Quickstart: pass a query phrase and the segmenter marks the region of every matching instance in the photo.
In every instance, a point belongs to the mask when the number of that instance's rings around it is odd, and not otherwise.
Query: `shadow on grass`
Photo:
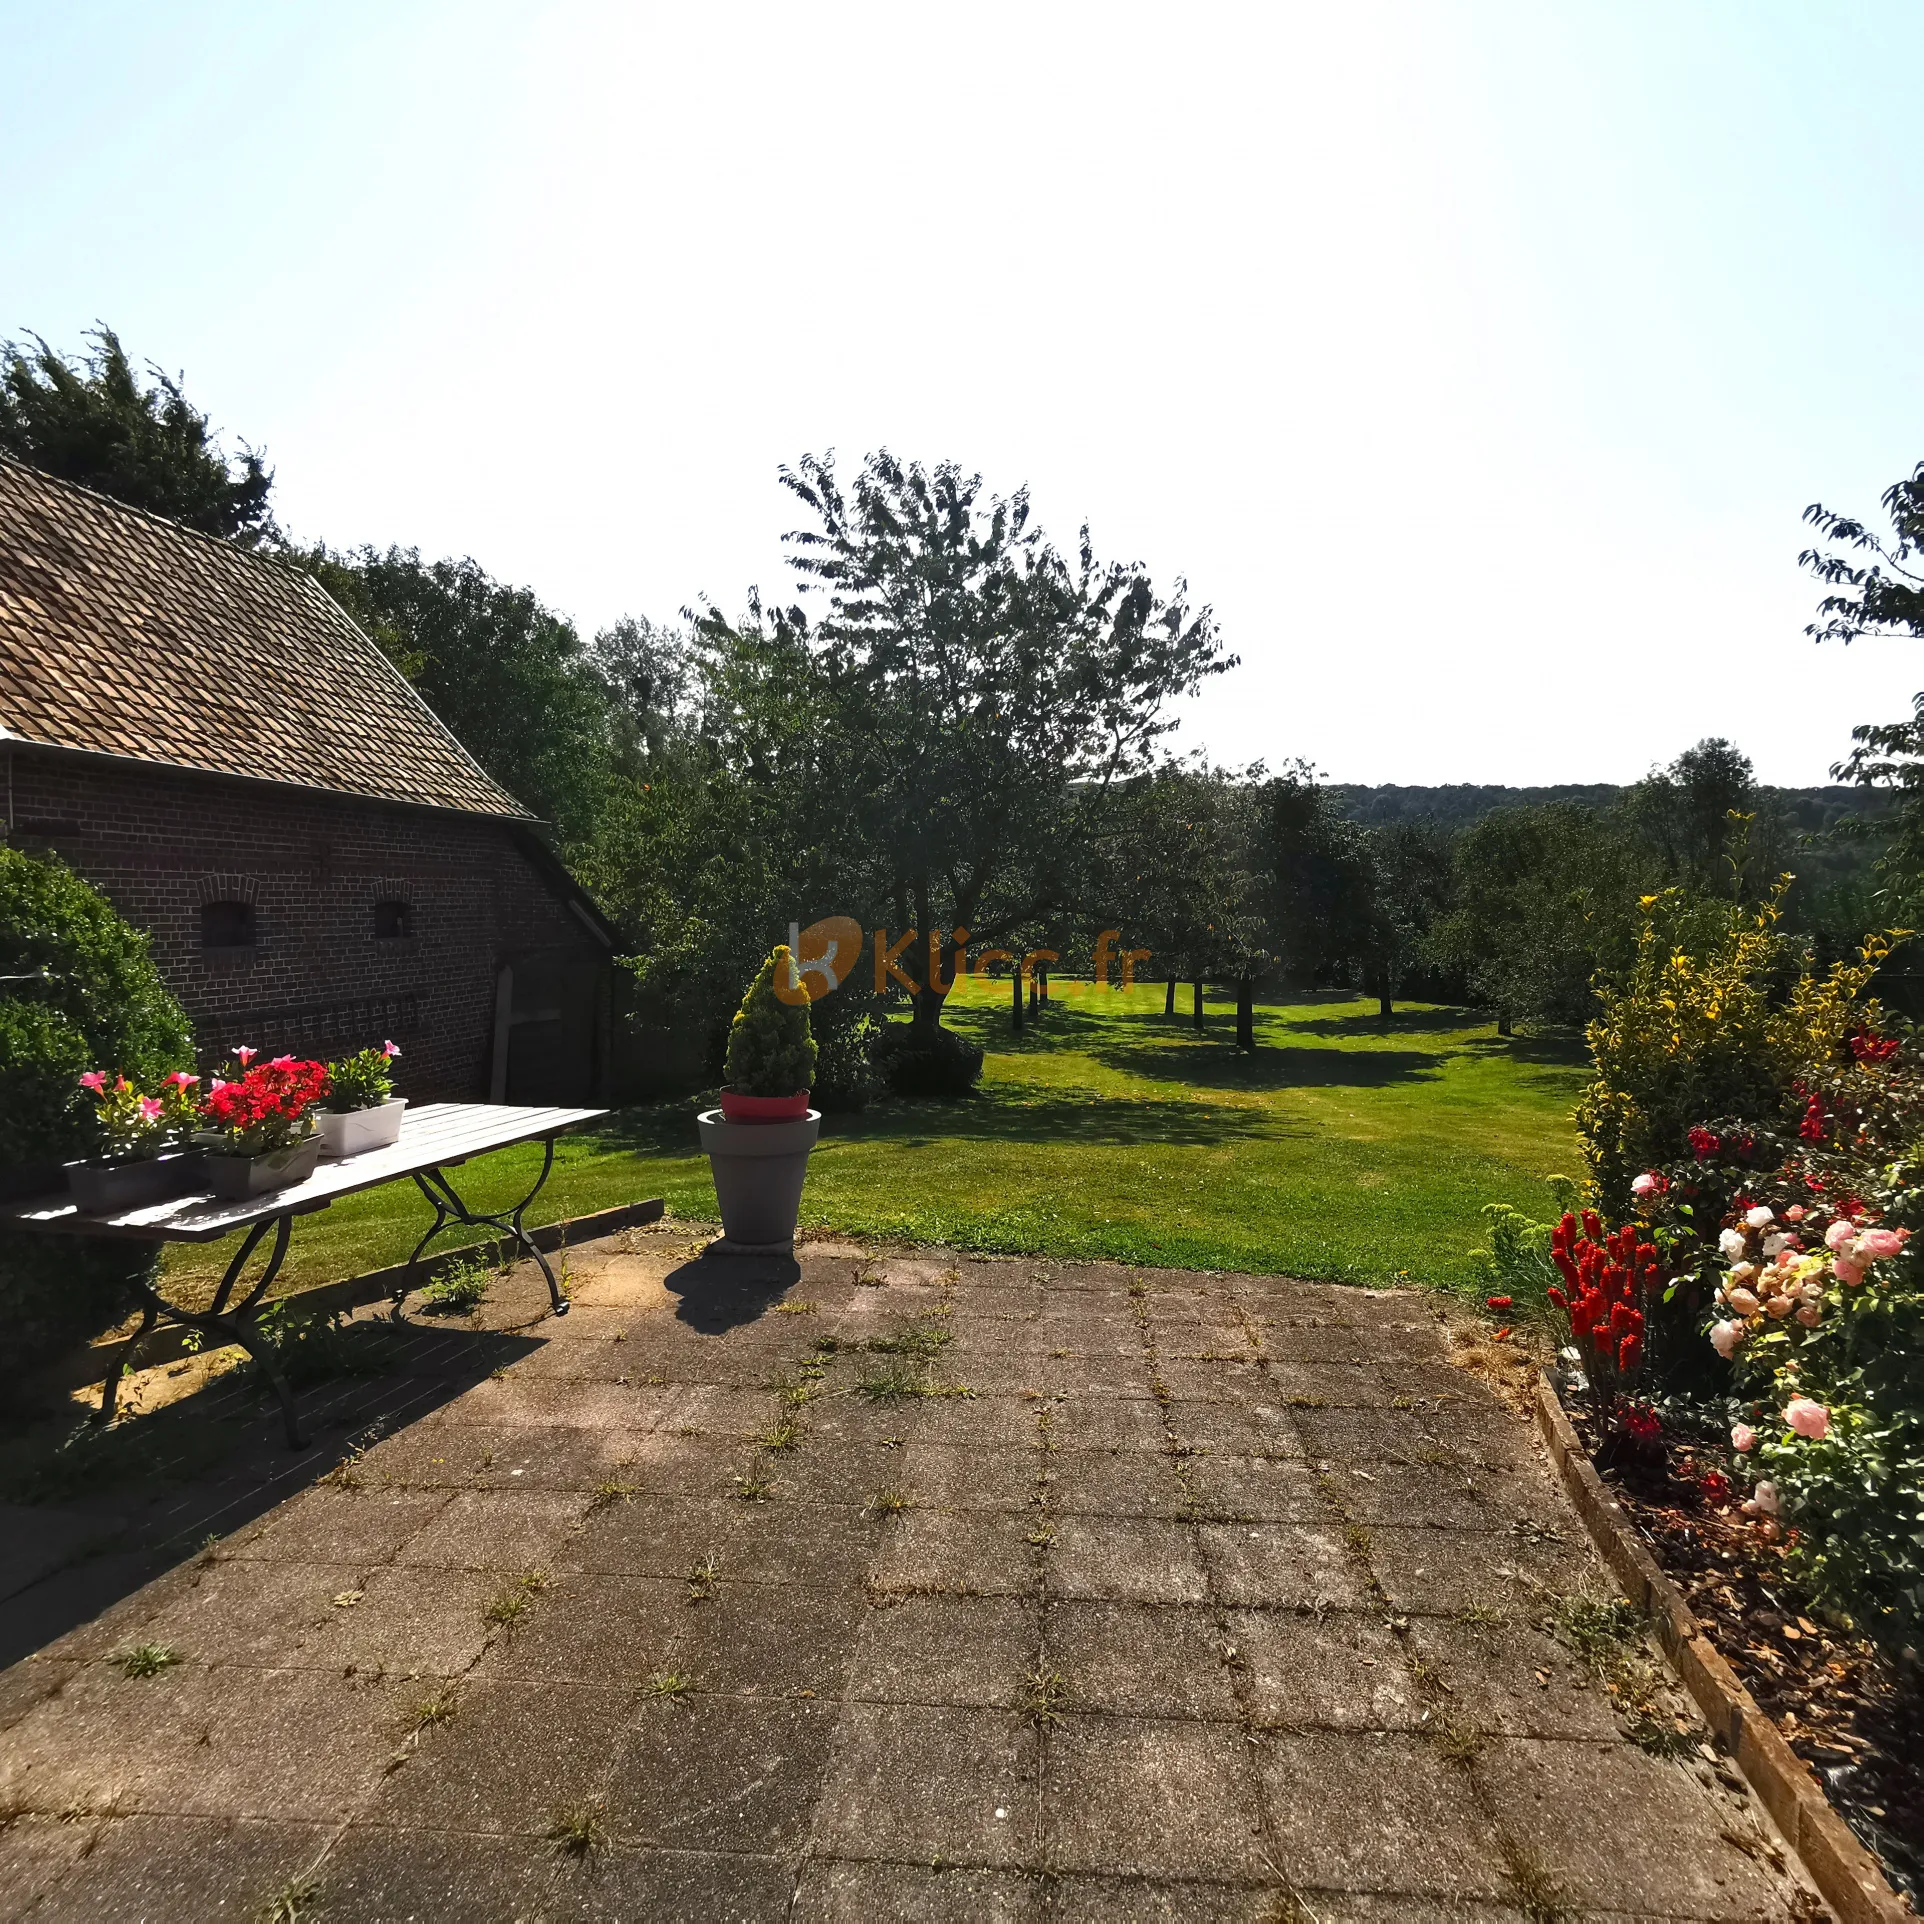
[[[0,1520],[0,1667],[15,1663],[113,1606],[133,1591],[192,1558],[211,1537],[229,1535],[337,1470],[374,1441],[412,1424],[540,1344],[509,1332],[429,1330],[364,1320],[334,1333],[324,1358],[318,1351],[294,1366],[295,1393],[312,1443],[299,1452],[287,1448],[278,1404],[249,1366],[233,1370],[150,1415],[125,1418],[109,1430],[51,1421],[9,1438],[0,1472],[0,1503],[19,1507]]]
[[[1294,1126],[1262,1112],[1203,1100],[1179,1101],[1078,1092],[1035,1092],[1033,1086],[986,1084],[964,1099],[883,1099],[859,1114],[827,1116],[821,1144],[888,1139],[1031,1143],[1064,1142],[1134,1146],[1149,1144],[1210,1147],[1231,1140],[1294,1133]],[[682,1102],[624,1111],[601,1126],[597,1139],[611,1150],[626,1150],[640,1155],[687,1156],[699,1149],[690,1106]],[[1169,1080],[1204,1082],[1216,1059],[1208,1052],[1192,1052],[1196,1059],[1170,1068]],[[1237,1082],[1227,1068],[1216,1087],[1263,1087],[1263,1082]],[[1224,1065],[1241,1060],[1225,1053]]]
[[[1111,1069],[1145,1078],[1220,1089],[1263,1090],[1297,1087],[1376,1087],[1434,1079],[1442,1074],[1449,1052],[1381,1049],[1349,1051],[1261,1043],[1252,1055],[1238,1054],[1227,1041],[1211,1046],[1104,1041],[1091,1046],[1089,1052]]]

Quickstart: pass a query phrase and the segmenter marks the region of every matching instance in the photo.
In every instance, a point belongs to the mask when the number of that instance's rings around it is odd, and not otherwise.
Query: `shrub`
[[[1838,963],[1824,976],[1812,974],[1777,928],[1786,883],[1758,908],[1691,900],[1674,890],[1643,899],[1635,960],[1621,980],[1599,986],[1602,1011],[1587,1031],[1596,1077],[1579,1102],[1577,1119],[1597,1207],[1618,1218],[1632,1211],[1632,1179],[1685,1153],[1689,1130],[1709,1116],[1741,1115],[1769,1128],[1781,1118],[1806,1065],[1836,1056],[1850,1030],[1877,1015],[1865,992],[1894,939],[1872,938],[1856,962]]]
[[[0,975],[21,978],[0,986],[0,1193],[23,1194],[58,1182],[60,1162],[91,1153],[100,1146],[92,1104],[78,1078],[96,1067],[151,1089],[171,1071],[192,1069],[191,1027],[152,963],[147,938],[123,921],[104,896],[59,863],[0,846]],[[116,1321],[130,1303],[132,1279],[151,1272],[155,1257],[140,1245],[0,1234],[0,1371],[21,1373]]]
[[[881,1028],[876,1051],[877,1066],[892,1093],[900,1096],[949,1098],[967,1095],[979,1081],[984,1063],[984,1049],[942,1026],[918,1032],[912,1023],[884,1023]]]
[[[775,992],[778,969],[786,985],[791,959],[786,944],[776,946],[751,984],[730,1027],[725,1063],[725,1081],[738,1093],[755,1096],[790,1096],[811,1087],[818,1048],[810,1032],[810,1006],[804,989],[801,1000],[789,1002]]]
[[[1924,1622],[1924,1272],[1913,1250],[1924,1231],[1924,1070],[1870,1029],[1847,1032],[1831,1057],[1810,1062],[1790,1092],[1802,1115],[1794,1134],[1725,1121],[1691,1130],[1691,1154],[1651,1177],[1651,1214],[1666,1226],[1672,1260],[1694,1265],[1700,1288],[1715,1307],[1709,1342],[1731,1365],[1733,1441],[1749,1475],[1747,1509],[1770,1534],[1788,1526],[1791,1568],[1818,1598],[1888,1642],[1914,1640]]]

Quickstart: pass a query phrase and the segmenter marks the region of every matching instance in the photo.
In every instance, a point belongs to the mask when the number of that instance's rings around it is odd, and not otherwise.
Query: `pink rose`
[[[1732,1447],[1740,1453],[1747,1453],[1754,1448],[1757,1436],[1755,1429],[1751,1425],[1741,1423],[1734,1426],[1731,1432]]]
[[[1855,1225],[1848,1218],[1840,1218],[1832,1223],[1826,1231],[1825,1238],[1826,1245],[1834,1252],[1853,1240],[1857,1233]]]
[[[1862,1283],[1864,1272],[1863,1265],[1840,1255],[1833,1263],[1833,1269],[1838,1281],[1842,1284],[1853,1286]]]
[[[1806,1328],[1815,1328],[1821,1320],[1821,1307],[1815,1302],[1806,1302],[1795,1311],[1795,1319]]]
[[[1630,1185],[1632,1194],[1641,1200],[1659,1191],[1662,1179],[1654,1172],[1646,1171],[1635,1178]]]
[[[1898,1255],[1903,1248],[1905,1239],[1902,1232],[1888,1228],[1872,1228],[1864,1231],[1858,1241],[1858,1251],[1864,1257],[1872,1260],[1885,1259]]]
[[[1775,1319],[1782,1319],[1790,1313],[1793,1303],[1788,1296],[1774,1295],[1764,1305],[1765,1313]]]
[[[1726,1319],[1713,1324],[1708,1337],[1717,1353],[1728,1361],[1745,1336],[1744,1325],[1740,1322]]]
[[[96,1093],[103,1091],[106,1083],[105,1072],[95,1070],[82,1074],[79,1078],[80,1086]]]
[[[1739,1287],[1728,1292],[1727,1300],[1731,1308],[1746,1317],[1756,1313],[1759,1306],[1759,1298],[1748,1288]]]
[[[1791,1399],[1783,1411],[1784,1420],[1796,1434],[1812,1440],[1820,1440],[1828,1434],[1830,1423],[1828,1408],[1808,1397],[1799,1396]]]
[[[1793,1204],[1783,1212],[1785,1220],[1794,1223],[1801,1223],[1807,1212],[1805,1206],[1798,1204]]]

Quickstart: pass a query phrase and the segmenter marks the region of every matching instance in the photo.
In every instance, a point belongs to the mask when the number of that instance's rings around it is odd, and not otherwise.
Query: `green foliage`
[[[981,1046],[948,1028],[918,1028],[910,1023],[884,1024],[876,1051],[877,1068],[895,1096],[950,1099],[967,1095],[981,1079],[985,1055]]]
[[[16,978],[0,985],[0,1174],[19,1192],[53,1185],[61,1162],[99,1152],[104,1146],[91,1100],[78,1084],[80,1075],[96,1067],[151,1088],[172,1070],[192,1068],[190,1025],[153,966],[147,939],[122,920],[105,897],[60,864],[0,846],[0,976]],[[128,1307],[133,1279],[150,1272],[155,1259],[138,1245],[0,1234],[0,1371],[25,1370],[112,1323]]]
[[[328,1064],[329,1092],[322,1105],[326,1110],[336,1113],[348,1113],[380,1106],[389,1101],[393,1094],[392,1058],[388,1046],[371,1046],[339,1061]]]
[[[1770,1127],[1782,1118],[1794,1083],[1809,1063],[1836,1058],[1851,1025],[1876,1016],[1864,997],[1890,942],[1873,938],[1857,961],[1814,974],[1778,928],[1783,886],[1760,907],[1692,901],[1675,890],[1642,899],[1635,957],[1622,979],[1602,987],[1601,1011],[1587,1032],[1596,1074],[1577,1111],[1591,1182],[1603,1213],[1617,1220],[1631,1213],[1630,1181],[1683,1155],[1689,1129],[1709,1118],[1738,1115]]]
[[[817,1057],[817,1047],[811,1033],[809,1002],[804,998],[790,1003],[776,993],[775,982],[778,969],[786,984],[792,960],[786,944],[776,946],[748,989],[729,1032],[725,1069],[727,1084],[740,1094],[769,1097],[788,1096],[810,1088]]]
[[[1555,1334],[1559,1343],[1567,1339],[1567,1323],[1548,1298],[1548,1289],[1561,1283],[1550,1253],[1554,1222],[1539,1222],[1511,1204],[1498,1202],[1485,1205],[1482,1212],[1487,1224],[1488,1246],[1471,1252],[1485,1296],[1509,1296],[1513,1321],[1536,1323]],[[1553,1175],[1546,1178],[1557,1217],[1577,1206],[1577,1185],[1566,1177]]]
[[[314,1384],[342,1376],[379,1374],[393,1363],[394,1343],[391,1331],[365,1322],[355,1322],[346,1310],[316,1311],[304,1309],[298,1297],[284,1297],[268,1303],[255,1320],[258,1332],[272,1349],[278,1366],[291,1384]]]
[[[70,360],[33,335],[31,348],[17,342],[0,343],[0,449],[34,467],[199,530],[251,545],[276,534],[268,500],[273,478],[259,453],[244,445],[237,464],[222,454],[205,416],[187,401],[177,380],[149,364],[153,384],[143,389],[114,330],[101,325],[90,334],[93,352]]]
[[[386,651],[438,716],[495,781],[541,819],[551,824],[564,847],[586,842],[594,835],[613,767],[608,685],[571,622],[549,610],[531,590],[496,582],[472,559],[423,562],[417,550],[364,548],[344,555],[320,547],[287,557],[308,570]]]
[[[420,1302],[432,1313],[463,1314],[472,1312],[486,1300],[493,1282],[493,1274],[481,1260],[471,1258],[450,1263],[420,1291]]]

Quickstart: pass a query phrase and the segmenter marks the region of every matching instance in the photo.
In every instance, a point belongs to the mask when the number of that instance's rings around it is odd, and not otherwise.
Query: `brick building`
[[[0,458],[0,768],[7,837],[18,847],[58,854],[152,936],[157,963],[194,1022],[198,1046],[210,1062],[237,1043],[327,1057],[391,1037],[403,1048],[401,1089],[417,1099],[580,1100],[607,1093],[613,933],[543,840],[532,817],[477,765],[364,632],[305,573]]]

